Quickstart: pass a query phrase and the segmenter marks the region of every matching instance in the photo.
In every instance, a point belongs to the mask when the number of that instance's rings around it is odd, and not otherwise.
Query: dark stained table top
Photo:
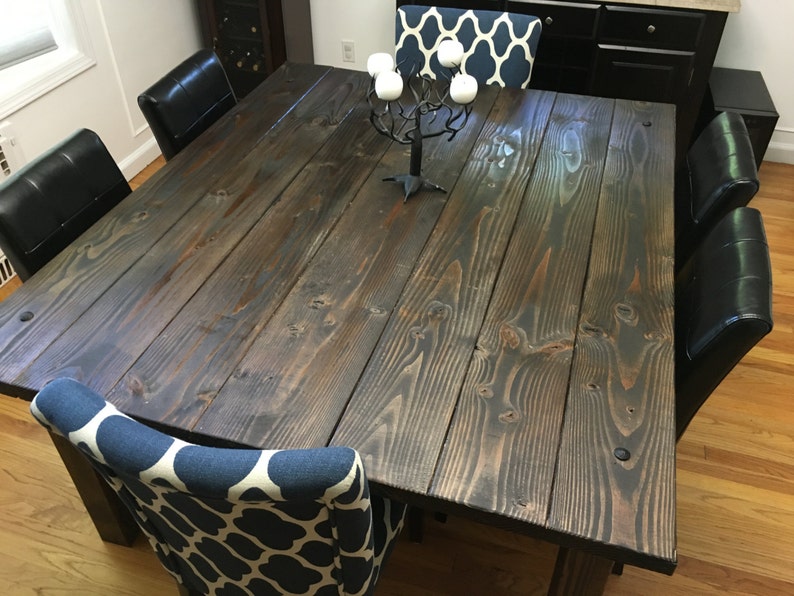
[[[0,306],[0,392],[30,398],[50,379],[71,375],[102,393],[125,412],[196,440],[282,449],[344,443],[360,450],[375,489],[418,505],[472,517],[606,557],[669,573],[675,566],[675,457],[673,355],[673,204],[674,108],[668,105],[489,87],[481,90],[468,125],[454,140],[432,139],[424,148],[424,172],[450,194],[422,192],[403,204],[401,187],[381,179],[408,169],[408,149],[377,134],[368,120],[366,74],[320,66],[286,65]]]

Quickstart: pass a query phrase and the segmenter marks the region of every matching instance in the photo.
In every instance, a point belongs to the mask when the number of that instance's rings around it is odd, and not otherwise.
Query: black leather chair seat
[[[676,184],[676,262],[678,268],[687,260],[699,243],[726,214],[738,207],[746,206],[758,191],[759,182],[755,159],[748,131],[740,114],[724,112],[717,115],[700,134],[687,153],[686,166],[678,174]]]
[[[700,407],[724,378],[754,345],[772,329],[772,279],[769,253],[761,213],[754,209],[745,207],[733,210],[723,218],[704,240],[692,257],[681,269],[677,277],[675,310],[676,320],[676,373],[677,437],[681,435]]]
[[[138,97],[138,104],[147,121],[166,160],[171,159],[237,103],[235,96],[220,62],[212,50],[205,49],[199,51],[178,65]]]
[[[82,129],[25,166],[0,186],[0,246],[23,282],[47,263],[132,191],[129,185],[98,135],[91,130]]]

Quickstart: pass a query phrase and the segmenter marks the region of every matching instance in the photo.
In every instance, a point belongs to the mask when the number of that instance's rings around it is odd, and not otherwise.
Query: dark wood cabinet
[[[443,2],[445,6],[506,10],[540,17],[543,27],[532,76],[531,87],[541,89],[617,98],[674,103],[677,109],[677,156],[682,159],[691,141],[727,16],[726,12],[592,1],[542,0],[473,1]],[[397,5],[423,3],[398,0]]]
[[[230,82],[238,98],[245,96],[286,60],[284,25],[281,0],[199,0],[199,9],[205,44],[215,50],[223,64]]]

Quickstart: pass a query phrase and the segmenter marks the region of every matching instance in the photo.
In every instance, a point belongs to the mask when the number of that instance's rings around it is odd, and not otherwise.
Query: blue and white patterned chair
[[[361,459],[355,450],[344,447],[273,451],[215,448],[188,444],[150,428],[126,416],[93,391],[73,379],[58,379],[48,384],[31,403],[31,413],[49,430],[65,437],[86,455],[131,511],[167,570],[175,577],[183,594],[371,594],[384,562],[402,526],[406,506],[370,494]]]
[[[504,87],[525,88],[529,85],[532,69],[541,32],[541,21],[536,17],[527,15],[485,10],[469,10],[413,5],[406,5],[398,8],[396,18],[396,61],[401,75],[418,74],[435,79],[448,77],[448,71],[439,64],[436,54],[439,44],[446,39],[456,39],[465,47],[461,70],[475,78],[480,85],[495,84]]]

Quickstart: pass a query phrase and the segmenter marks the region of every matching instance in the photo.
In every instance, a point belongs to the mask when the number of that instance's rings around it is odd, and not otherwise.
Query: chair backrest
[[[171,159],[237,103],[235,96],[222,65],[214,52],[203,48],[185,60],[137,97],[138,104],[147,121],[166,160]]]
[[[76,446],[115,490],[148,537],[162,564],[189,593],[280,594],[369,594],[373,590],[380,568],[402,525],[405,506],[371,495],[361,459],[355,450],[343,447],[273,451],[215,448],[190,444],[165,435],[125,416],[96,393],[73,379],[58,379],[48,384],[32,401],[31,411],[38,421]]]
[[[130,186],[98,135],[91,130],[81,129],[25,166],[0,185],[0,246],[23,282],[47,263],[131,192]]]
[[[435,79],[448,78],[448,70],[441,66],[436,55],[439,44],[446,39],[456,39],[464,46],[464,55],[460,70],[476,78],[479,84],[495,84],[503,87],[526,88],[529,84],[541,30],[540,20],[533,16],[486,10],[469,10],[413,5],[406,5],[398,8],[396,18],[396,60],[399,71],[404,75],[417,73]]]
[[[688,151],[684,173],[679,185],[676,228],[677,259],[683,263],[701,239],[728,213],[738,207],[746,206],[758,191],[759,181],[755,158],[748,131],[741,114],[729,112],[721,112],[704,128]]]
[[[718,223],[677,275],[676,286],[675,312],[677,436],[681,435],[702,404],[724,378],[754,345],[772,329],[772,283],[769,253],[761,213],[745,206],[732,211]]]

